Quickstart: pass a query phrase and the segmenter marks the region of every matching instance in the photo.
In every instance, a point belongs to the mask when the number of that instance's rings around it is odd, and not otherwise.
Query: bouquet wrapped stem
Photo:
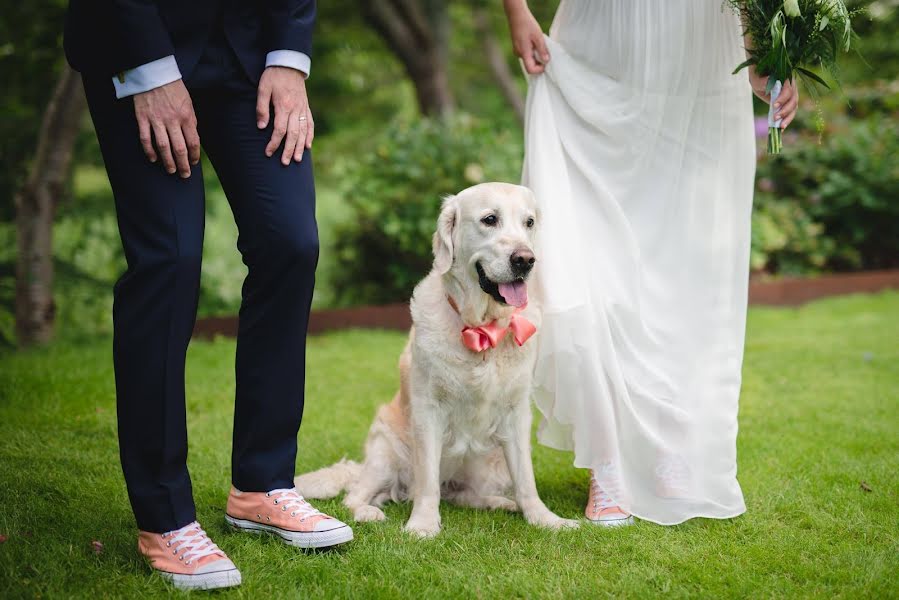
[[[781,152],[781,122],[774,119],[776,111],[774,105],[783,84],[801,77],[813,91],[816,84],[829,89],[829,85],[811,68],[822,67],[836,79],[836,63],[838,54],[849,50],[852,35],[851,19],[855,13],[847,9],[844,0],[727,0],[740,16],[747,36],[753,42],[747,50],[748,58],[734,70],[734,74],[746,67],[754,67],[759,75],[769,77],[766,90],[770,95],[768,153],[777,154]]]
[[[780,154],[782,147],[781,130],[782,120],[774,118],[777,111],[775,105],[782,89],[782,82],[776,79],[770,93],[770,102],[768,114],[768,137],[767,150],[769,154]]]

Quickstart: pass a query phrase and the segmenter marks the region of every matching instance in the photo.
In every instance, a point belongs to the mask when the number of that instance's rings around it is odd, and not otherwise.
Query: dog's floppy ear
[[[458,218],[458,202],[455,196],[447,196],[443,202],[440,214],[438,218],[437,228],[433,237],[434,268],[441,274],[447,273],[452,266],[454,259],[453,234]]]

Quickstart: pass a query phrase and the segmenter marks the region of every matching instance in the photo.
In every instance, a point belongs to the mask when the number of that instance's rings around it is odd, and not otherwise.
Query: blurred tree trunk
[[[473,18],[475,30],[481,42],[488,65],[499,89],[510,106],[518,116],[519,120],[523,122],[525,114],[525,101],[516,83],[516,79],[508,63],[491,25],[489,14],[481,4],[477,3],[473,9]]]
[[[446,0],[359,0],[359,4],[366,19],[381,36],[403,64],[415,88],[419,107],[422,113],[429,116],[443,116],[453,111],[454,103],[447,72],[448,56],[449,19]]]
[[[81,116],[86,104],[81,85],[80,75],[66,66],[60,76],[42,119],[36,153],[30,167],[28,178],[15,197],[17,242],[15,309],[17,339],[20,346],[44,343],[50,340],[54,334],[55,306],[53,298],[53,271],[52,228],[56,206],[67,182],[74,144],[79,130]]]

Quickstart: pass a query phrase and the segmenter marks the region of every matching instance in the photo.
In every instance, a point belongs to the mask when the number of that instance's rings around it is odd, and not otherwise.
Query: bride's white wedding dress
[[[750,86],[745,72],[730,74],[744,58],[739,19],[718,0],[562,0],[547,40],[552,58],[543,75],[531,77],[527,105],[524,183],[534,189],[541,208],[541,268],[537,283],[544,302],[535,399],[544,416],[537,438],[545,445],[574,451],[576,466],[594,469],[601,485],[624,508],[640,518],[670,525],[694,517],[730,518],[745,511],[736,465],[737,418],[745,326],[755,150]]]

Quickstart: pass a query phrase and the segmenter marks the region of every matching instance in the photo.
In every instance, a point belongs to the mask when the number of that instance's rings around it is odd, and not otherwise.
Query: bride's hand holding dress
[[[545,65],[551,60],[542,29],[527,6],[525,0],[503,0],[508,20],[514,51],[522,60],[527,73],[533,75],[543,73]]]
[[[514,52],[521,59],[528,74],[534,75],[543,73],[545,66],[551,58],[546,43],[543,30],[529,9],[525,0],[504,0]],[[784,82],[776,107],[781,111],[775,116],[775,120],[782,120],[782,128],[786,129],[795,118],[798,108],[799,92],[794,82]],[[767,91],[768,76],[761,76],[753,65],[748,71],[750,83],[754,94],[765,102],[770,104],[770,95]],[[752,42],[745,40],[747,45]]]

